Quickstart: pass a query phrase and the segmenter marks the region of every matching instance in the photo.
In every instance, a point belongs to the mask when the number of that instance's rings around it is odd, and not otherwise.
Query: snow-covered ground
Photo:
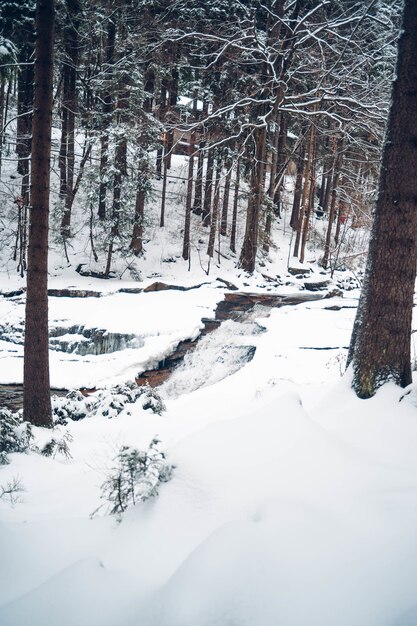
[[[40,625],[161,626],[228,625],[413,626],[416,613],[406,614],[417,602],[417,412],[410,395],[400,403],[402,391],[388,384],[372,400],[358,401],[350,390],[348,377],[340,379],[341,360],[348,342],[354,309],[326,310],[329,300],[278,309],[260,321],[267,331],[249,337],[256,350],[253,360],[235,373],[209,385],[172,397],[166,392],[167,411],[160,417],[135,405],[114,419],[91,417],[57,429],[72,432],[71,458],[45,458],[36,453],[11,455],[13,462],[1,469],[1,484],[18,475],[25,488],[20,502],[13,507],[1,501],[0,623],[5,626]],[[100,487],[121,444],[143,448],[158,434],[169,461],[175,465],[172,481],[161,486],[160,495],[126,511],[121,522],[100,513],[91,520],[89,515],[100,505]],[[203,380],[212,370],[216,341],[214,332],[208,349],[188,362],[189,378]],[[348,306],[355,302],[345,297],[330,303]],[[170,306],[170,292],[164,292],[165,307]],[[38,441],[45,441],[48,435],[38,430]]]
[[[47,458],[37,453],[10,454],[10,464],[0,468],[0,486],[18,478],[25,489],[13,507],[6,498],[0,500],[0,626],[416,626],[417,620],[417,394],[386,385],[370,401],[357,400],[349,386],[349,374],[342,376],[358,295],[356,289],[337,297],[272,310],[268,318],[260,311],[247,321],[228,321],[206,338],[159,390],[167,410],[158,416],[138,402],[111,419],[97,415],[56,427],[52,434],[58,437],[71,433],[70,457]],[[216,277],[231,282],[241,290],[293,294],[302,282],[286,273],[292,240],[284,219],[276,228],[274,246],[262,272],[250,277],[235,269],[236,258],[229,253],[212,262],[208,276],[205,256],[194,245],[191,268],[180,259],[181,242],[174,237],[177,207],[170,206],[165,230],[155,232],[144,259],[136,263],[142,280],[101,280],[77,275],[75,265],[88,260],[81,247],[70,250],[71,267],[67,267],[57,246],[52,249],[50,287],[101,291],[101,298],[50,298],[50,328],[95,328],[135,336],[130,347],[99,356],[51,351],[51,377],[54,387],[105,386],[127,381],[165,356],[183,339],[195,337],[228,288]],[[156,435],[174,468],[172,480],[160,486],[159,495],[128,509],[119,521],[100,508],[101,487],[122,444],[145,450]],[[24,311],[24,296],[0,299],[0,316],[10,331],[9,341],[0,342],[0,383],[21,382],[22,348],[19,343]],[[156,280],[189,287],[207,283],[187,291],[120,293],[120,288],[145,287]],[[6,262],[0,280],[2,293],[23,285]],[[312,245],[305,266],[314,269],[314,280],[321,277]],[[36,443],[41,447],[52,433],[34,429]],[[251,361],[240,360],[246,346],[257,348]],[[281,287],[264,278],[280,276]]]

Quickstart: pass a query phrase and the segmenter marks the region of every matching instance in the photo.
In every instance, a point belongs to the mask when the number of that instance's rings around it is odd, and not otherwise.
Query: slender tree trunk
[[[159,105],[158,118],[162,125],[165,123],[167,105],[168,83],[166,79],[167,78],[163,78],[161,84],[159,101]],[[157,151],[156,166],[156,174],[159,180],[162,175],[162,169],[164,154],[166,151],[167,137],[165,132],[163,144],[159,147]]]
[[[103,95],[103,107],[102,112],[100,158],[100,180],[98,210],[98,218],[103,221],[106,217],[107,174],[108,164],[108,157],[109,139],[108,130],[111,122],[112,114],[112,95],[108,88]],[[114,61],[115,44],[116,34],[116,24],[114,16],[108,17],[108,24],[106,50],[106,65],[107,81],[110,82],[112,77],[113,72],[112,68]]]
[[[67,85],[64,89],[67,114],[67,124],[66,177],[66,192],[64,202],[64,212],[61,225],[61,231],[64,238],[70,236],[71,218],[71,212],[73,201],[72,195],[74,183],[75,147],[75,126],[76,112],[78,107],[76,83],[76,78],[78,66],[78,50],[79,46],[78,37],[78,31],[80,6],[78,0],[67,0],[68,14],[71,15],[71,26],[68,33],[67,40],[67,55],[69,62],[67,76]]]
[[[298,258],[299,254],[304,222],[309,194],[310,182],[310,174],[312,163],[312,159],[314,140],[314,126],[313,123],[310,127],[307,156],[305,160],[304,175],[303,173],[304,185],[303,189],[296,234],[296,238],[294,246],[293,256]]]
[[[233,206],[232,219],[231,231],[230,248],[233,253],[236,253],[236,243],[237,223],[238,201],[240,185],[240,159],[238,159],[236,163],[235,185],[234,192]]]
[[[105,272],[105,278],[109,276],[111,266],[114,243],[119,234],[120,213],[121,203],[121,194],[123,178],[126,173],[127,143],[126,135],[119,137],[115,150],[114,166],[115,170],[113,182],[112,224],[111,226],[110,241]],[[118,89],[117,108],[117,121],[120,125],[124,120],[123,115],[128,107],[129,95],[124,78],[119,83]]]
[[[30,63],[33,50],[32,42],[27,42],[22,48],[19,54],[19,60],[22,64],[21,69],[18,74],[17,88],[18,96],[17,110],[18,114],[16,136],[16,151],[18,158],[18,173],[24,175],[25,167],[22,162],[30,159],[31,147],[32,123],[33,93],[34,73],[34,66]]]
[[[214,255],[214,247],[218,217],[219,204],[220,196],[220,183],[222,167],[222,157],[219,152],[217,160],[214,195],[210,227],[209,239],[207,252],[208,256],[212,258]]]
[[[195,133],[192,131],[190,139],[189,153],[187,187],[184,230],[183,245],[183,253],[182,255],[184,260],[189,260],[190,256],[190,237],[191,217],[192,195],[194,163],[195,141]]]
[[[300,262],[304,264],[305,250],[311,215],[314,208],[314,201],[316,184],[315,171],[316,147],[316,134],[314,131],[313,136],[313,144],[311,160],[309,188],[307,206],[304,217],[304,221],[302,227],[301,249],[300,254]]]
[[[247,215],[245,233],[239,262],[239,266],[247,272],[253,273],[255,269],[258,246],[259,218],[261,205],[264,189],[264,176],[266,145],[266,128],[258,128],[254,130],[255,148],[255,163],[252,168],[251,177],[250,195],[248,203]]]
[[[363,287],[353,330],[348,359],[353,367],[353,387],[359,397],[368,399],[385,382],[390,380],[403,387],[411,383],[410,343],[417,256],[417,200],[415,175],[417,171],[417,100],[416,96],[417,74],[417,5],[415,0],[404,0],[401,34],[398,45],[398,57],[380,173],[378,194]]]
[[[290,221],[290,225],[293,230],[297,230],[298,228],[300,216],[300,207],[303,184],[304,163],[305,157],[306,146],[305,141],[302,141],[300,145],[297,163],[297,169],[295,185],[294,190],[293,205],[292,210]]]
[[[213,184],[215,149],[209,149],[208,153],[206,175],[204,196],[204,200],[202,212],[202,218],[204,226],[209,226],[211,218],[211,211]]]
[[[226,162],[226,173],[224,190],[222,211],[221,215],[220,234],[224,236],[227,236],[228,215],[229,201],[231,180],[232,174],[232,165],[233,163],[231,158],[228,158]]]
[[[167,150],[166,144],[164,147],[163,162],[163,169],[162,192],[161,202],[160,223],[161,228],[165,226],[165,219],[166,197],[167,180],[168,160],[166,152]]]
[[[331,185],[329,182],[329,187],[332,186],[328,225],[326,234],[326,238],[323,257],[321,262],[322,268],[327,269],[329,261],[330,253],[331,235],[336,212],[336,205],[339,181],[341,172],[343,158],[342,147],[342,143],[341,141],[337,153],[335,156],[335,160],[333,170],[333,175]]]
[[[144,159],[139,162],[138,173],[138,184],[136,193],[135,212],[132,238],[130,246],[136,256],[140,256],[143,251],[143,225],[146,194],[146,187],[150,176],[149,165],[146,159]]]
[[[197,215],[201,215],[202,213],[203,181],[204,155],[205,141],[200,141],[199,145],[198,160],[196,176],[194,198],[193,209],[193,213]]]
[[[34,100],[31,183],[31,198],[25,328],[24,363],[24,419],[38,426],[52,427],[49,373],[48,332],[48,306],[47,283],[49,195],[52,109],[53,89],[53,46],[54,12],[53,0],[37,0],[36,9],[35,85]]]

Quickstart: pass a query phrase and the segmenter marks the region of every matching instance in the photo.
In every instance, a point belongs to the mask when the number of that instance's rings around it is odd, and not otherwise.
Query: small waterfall
[[[254,322],[239,322],[230,320],[222,323],[220,327],[208,334],[200,340],[194,350],[185,355],[183,362],[173,371],[171,376],[160,388],[161,397],[174,398],[202,387],[211,385],[231,375],[240,369],[253,358],[256,348],[250,343],[250,337],[263,331],[262,327]]]

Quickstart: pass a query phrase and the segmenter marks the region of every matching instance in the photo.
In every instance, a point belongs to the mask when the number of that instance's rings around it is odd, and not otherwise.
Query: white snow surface
[[[17,475],[26,489],[19,504],[0,503],[0,625],[5,626],[40,625],[81,626],[195,626],[232,625],[247,626],[413,626],[417,596],[417,416],[412,393],[399,403],[404,391],[387,384],[372,400],[359,401],[350,390],[348,376],[340,380],[338,356],[347,344],[355,310],[328,311],[328,300],[273,310],[269,318],[260,320],[267,332],[249,337],[256,350],[254,359],[234,374],[185,394],[181,381],[178,395],[166,393],[167,411],[161,417],[143,410],[138,404],[115,419],[93,417],[58,428],[72,433],[71,459],[43,457],[34,453],[12,455],[12,463],[0,470],[1,485]],[[118,448],[123,444],[144,448],[157,433],[170,461],[175,467],[173,479],[160,488],[160,495],[127,511],[119,524],[111,517],[90,516],[100,503],[100,488]],[[215,332],[211,347],[190,365],[189,377],[199,378],[213,366],[209,351],[215,351]],[[164,310],[171,306],[171,291],[159,294]],[[38,442],[45,442],[49,434],[36,429]],[[335,301],[346,306],[355,302],[346,298]]]

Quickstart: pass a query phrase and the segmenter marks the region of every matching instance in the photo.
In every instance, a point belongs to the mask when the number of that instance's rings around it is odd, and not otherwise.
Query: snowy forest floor
[[[359,291],[355,289],[331,298],[271,310],[269,317],[259,308],[242,321],[227,321],[203,340],[159,391],[167,409],[160,416],[136,401],[112,418],[98,414],[54,428],[54,437],[71,434],[70,456],[46,457],[36,453],[10,454],[10,464],[0,468],[0,486],[18,478],[24,490],[13,505],[4,498],[0,500],[0,625],[5,626],[322,626],[413,626],[417,625],[417,389],[402,390],[388,384],[369,401],[358,400],[349,387],[349,373],[342,377]],[[277,226],[273,248],[261,272],[251,277],[235,269],[236,257],[226,252],[207,272],[206,258],[194,247],[191,268],[181,258],[173,204],[164,230],[155,228],[144,258],[137,261],[136,280],[128,278],[133,267],[127,265],[122,279],[102,280],[81,276],[74,270],[80,262],[92,267],[85,240],[70,250],[70,267],[64,262],[62,254],[52,243],[49,288],[97,291],[101,297],[50,297],[50,327],[62,350],[51,350],[51,385],[68,389],[83,387],[107,388],[128,381],[168,356],[180,341],[196,337],[228,289],[220,278],[247,292],[290,294],[300,290],[305,281],[330,280],[329,274],[321,275],[312,241],[305,268],[311,277],[297,278],[287,272],[291,237],[285,217]],[[156,436],[174,469],[172,479],[160,487],[159,495],[128,509],[119,521],[101,508],[101,490],[122,444],[144,450]],[[1,297],[0,384],[22,383],[24,296]],[[112,350],[102,354],[69,352],[68,346],[85,343],[95,328],[108,335]],[[3,294],[22,288],[23,282],[6,259],[0,281]],[[156,281],[196,288],[183,291],[127,293],[120,289],[145,288]],[[355,282],[353,273],[336,271],[327,290]],[[52,433],[34,428],[35,442],[41,448]],[[256,349],[251,361],[246,358],[248,346]]]

